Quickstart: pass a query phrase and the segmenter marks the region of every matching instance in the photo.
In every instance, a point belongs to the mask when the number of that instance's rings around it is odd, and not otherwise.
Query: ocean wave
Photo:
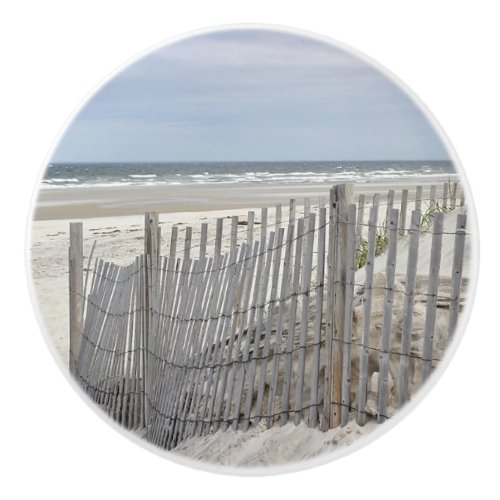
[[[50,179],[46,179],[41,182],[48,183],[76,183],[80,182],[80,180],[76,178],[54,178]]]
[[[304,170],[300,171],[300,165],[297,163],[286,166],[278,165],[275,170],[272,165],[262,168],[249,164],[241,167],[245,164],[207,166],[205,171],[198,167],[192,168],[186,167],[169,170],[145,164],[134,170],[119,166],[102,166],[90,167],[86,165],[63,168],[59,166],[50,171],[59,174],[54,177],[47,176],[42,182],[42,188],[89,188],[131,186],[153,186],[226,185],[266,185],[279,184],[288,185],[311,184],[323,184],[339,182],[365,182],[382,181],[391,182],[401,179],[432,179],[436,182],[454,176],[448,166],[439,164],[435,166],[429,162],[414,167],[409,163],[392,163],[384,165],[380,162],[366,163],[357,163],[351,162],[346,164],[327,165],[329,164],[315,165],[304,163]]]

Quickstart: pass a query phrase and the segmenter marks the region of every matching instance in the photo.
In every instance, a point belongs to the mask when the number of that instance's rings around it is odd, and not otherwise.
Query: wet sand
[[[44,188],[40,189],[34,213],[34,220],[77,219],[95,217],[106,217],[124,215],[140,215],[147,211],[155,211],[161,213],[186,212],[197,212],[252,207],[270,207],[278,203],[287,204],[290,198],[298,198],[328,196],[331,184],[274,184],[256,183],[254,184],[212,184],[121,186],[104,187]],[[416,183],[411,178],[404,182],[399,181],[390,181],[363,183],[355,183],[356,194],[364,193],[368,197],[376,193],[386,193],[390,189],[396,190],[396,197],[403,188],[415,189]],[[425,188],[435,183],[441,188],[446,179],[418,179],[418,184]]]

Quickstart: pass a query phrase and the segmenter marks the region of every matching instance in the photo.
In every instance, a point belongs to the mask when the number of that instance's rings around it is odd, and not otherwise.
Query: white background
[[[281,2],[268,0],[236,1],[110,1],[62,2],[47,0],[40,2],[3,2],[0,14],[2,63],[0,120],[2,128],[0,158],[2,184],[0,196],[3,234],[0,280],[1,441],[3,498],[161,498],[168,497],[239,498],[312,496],[362,498],[436,498],[440,495],[491,498],[498,493],[494,474],[498,472],[498,365],[500,328],[498,318],[498,241],[496,235],[499,218],[498,180],[499,104],[498,48],[500,40],[495,1],[333,1]],[[25,228],[36,179],[64,123],[89,92],[127,60],[167,38],[204,27],[241,22],[261,22],[296,27],[331,36],[373,57],[401,78],[426,103],[449,136],[466,171],[476,203],[481,235],[481,273],[473,310],[463,341],[439,383],[414,411],[387,434],[365,448],[338,461],[309,470],[281,476],[254,478],[226,476],[197,471],[167,461],[132,443],[110,428],[80,399],[58,369],[44,341],[30,303],[25,268]]]

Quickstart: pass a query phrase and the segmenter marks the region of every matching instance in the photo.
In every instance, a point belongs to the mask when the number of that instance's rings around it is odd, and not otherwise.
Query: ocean
[[[427,178],[445,179],[457,176],[452,161],[325,161],[311,162],[218,162],[114,163],[52,163],[46,169],[42,182],[42,186],[53,188],[143,185],[162,185],[271,183],[288,184],[319,183],[332,183],[341,181],[366,182],[375,181]]]

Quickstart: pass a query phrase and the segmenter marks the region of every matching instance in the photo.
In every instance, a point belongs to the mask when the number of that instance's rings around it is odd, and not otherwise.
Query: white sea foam
[[[48,183],[75,183],[79,182],[79,179],[75,178],[55,178],[51,179],[47,179],[41,182]]]

